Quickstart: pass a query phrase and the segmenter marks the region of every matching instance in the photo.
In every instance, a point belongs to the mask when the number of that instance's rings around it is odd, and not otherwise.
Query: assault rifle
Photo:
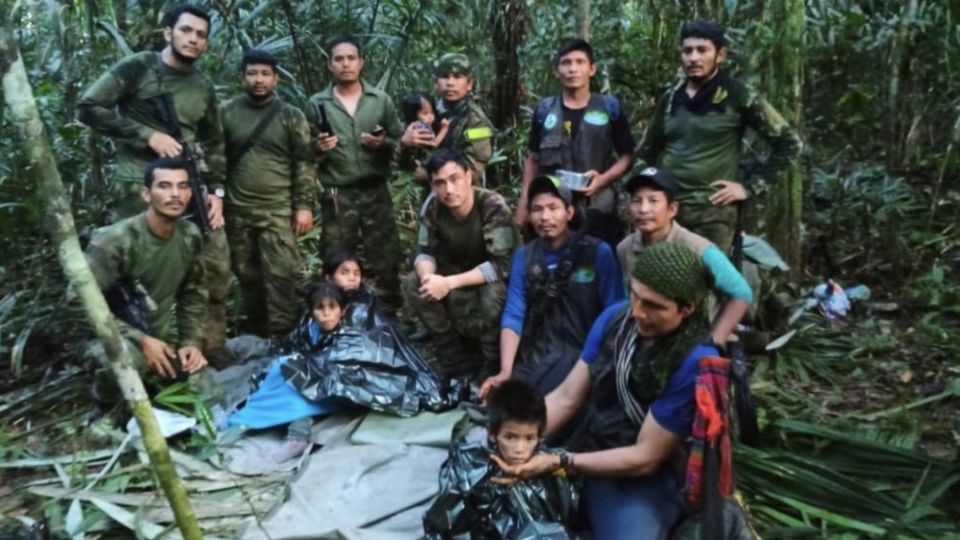
[[[181,146],[181,158],[186,164],[189,177],[189,184],[192,194],[189,207],[189,219],[196,224],[204,235],[208,234],[212,229],[208,216],[206,200],[206,189],[200,179],[200,174],[196,157],[184,138],[172,98],[169,93],[162,93],[152,99],[158,115],[168,134],[176,140]]]
[[[745,353],[742,341],[730,342],[727,348],[727,353],[731,360],[731,377],[733,385],[740,440],[747,445],[755,445],[759,438],[759,429],[755,406],[749,384],[749,361]],[[732,261],[736,269],[742,273],[744,256],[743,247],[744,225],[744,201],[737,203],[737,214],[733,250]],[[741,182],[745,184],[761,165],[758,159],[742,159],[738,164]]]
[[[124,278],[103,293],[110,310],[117,318],[147,334],[152,334],[152,329],[147,317],[149,313],[158,308],[143,285],[138,280]]]

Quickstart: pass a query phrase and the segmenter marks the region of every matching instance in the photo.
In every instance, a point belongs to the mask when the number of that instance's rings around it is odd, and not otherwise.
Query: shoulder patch
[[[491,128],[484,126],[469,128],[465,130],[465,136],[468,141],[474,141],[486,139],[493,137],[493,132]]]

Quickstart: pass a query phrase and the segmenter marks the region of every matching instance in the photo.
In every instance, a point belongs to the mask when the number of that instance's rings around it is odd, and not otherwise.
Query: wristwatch
[[[221,199],[225,198],[225,190],[221,187],[219,187],[215,189],[214,188],[213,195]]]

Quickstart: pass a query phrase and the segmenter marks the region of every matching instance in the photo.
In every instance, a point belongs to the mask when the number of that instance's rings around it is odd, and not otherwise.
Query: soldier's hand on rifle
[[[322,153],[329,152],[337,146],[338,138],[334,135],[327,133],[319,133],[314,142],[314,147],[316,151]]]
[[[188,374],[192,374],[207,366],[208,362],[199,349],[194,346],[185,346],[178,349],[177,354],[184,372]]]
[[[419,292],[422,299],[435,302],[441,300],[449,294],[450,290],[450,286],[446,277],[435,274],[431,274],[421,279],[421,285]]]
[[[430,130],[416,124],[416,122],[412,122],[406,128],[401,138],[401,144],[406,147],[411,148],[434,148],[436,144],[434,133]]]
[[[175,357],[175,351],[171,346],[161,340],[152,337],[145,334],[139,344],[142,353],[146,362],[150,369],[158,373],[162,378],[177,378],[176,372],[169,360]]]
[[[741,201],[746,200],[748,196],[744,186],[739,182],[727,180],[719,180],[710,184],[717,190],[709,197],[709,202],[716,206],[726,206]]]
[[[313,212],[309,209],[297,209],[294,215],[293,226],[293,230],[296,236],[301,236],[310,231],[313,225]]]
[[[222,199],[212,194],[207,194],[206,200],[208,211],[208,219],[213,230],[223,227],[225,223],[222,210]]]
[[[159,156],[165,158],[170,158],[179,156],[182,151],[182,147],[174,138],[167,134],[159,131],[155,131],[148,137],[148,146]]]

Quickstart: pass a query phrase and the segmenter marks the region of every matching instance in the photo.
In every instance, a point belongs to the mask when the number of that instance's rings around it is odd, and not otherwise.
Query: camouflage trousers
[[[433,302],[421,299],[419,294],[420,280],[414,271],[403,277],[402,287],[406,305],[437,338],[441,349],[448,347],[454,350],[439,350],[437,359],[433,362],[436,370],[443,375],[455,375],[468,374],[481,378],[499,371],[499,350],[500,318],[506,295],[506,283],[502,281],[451,291],[441,302]],[[460,338],[474,339],[479,341],[482,364],[463,366],[463,362],[466,357],[457,346],[461,343]]]
[[[286,333],[295,326],[301,307],[297,295],[297,284],[301,262],[296,240],[291,224],[291,216],[267,212],[230,210],[226,215],[231,267],[240,285],[246,324],[245,331],[264,337]]]
[[[727,206],[719,206],[685,203],[680,203],[679,210],[676,220],[683,226],[715,243],[724,253],[730,253],[734,238],[737,216],[737,206],[733,205]]]
[[[364,263],[365,277],[374,283],[382,307],[387,313],[396,312],[401,306],[399,271],[401,252],[399,236],[392,201],[386,180],[357,187],[326,187],[320,199],[322,222],[320,257],[326,260],[333,252],[346,251],[357,254]]]
[[[208,303],[203,335],[203,352],[212,365],[219,368],[224,368],[226,331],[226,304],[229,291],[230,269],[230,259],[228,243],[225,228],[209,232],[204,238],[202,257],[206,268],[208,296]],[[146,204],[140,195],[142,184],[129,181],[116,181],[114,185],[112,202],[110,210],[111,217],[114,221],[135,215],[145,210]]]

